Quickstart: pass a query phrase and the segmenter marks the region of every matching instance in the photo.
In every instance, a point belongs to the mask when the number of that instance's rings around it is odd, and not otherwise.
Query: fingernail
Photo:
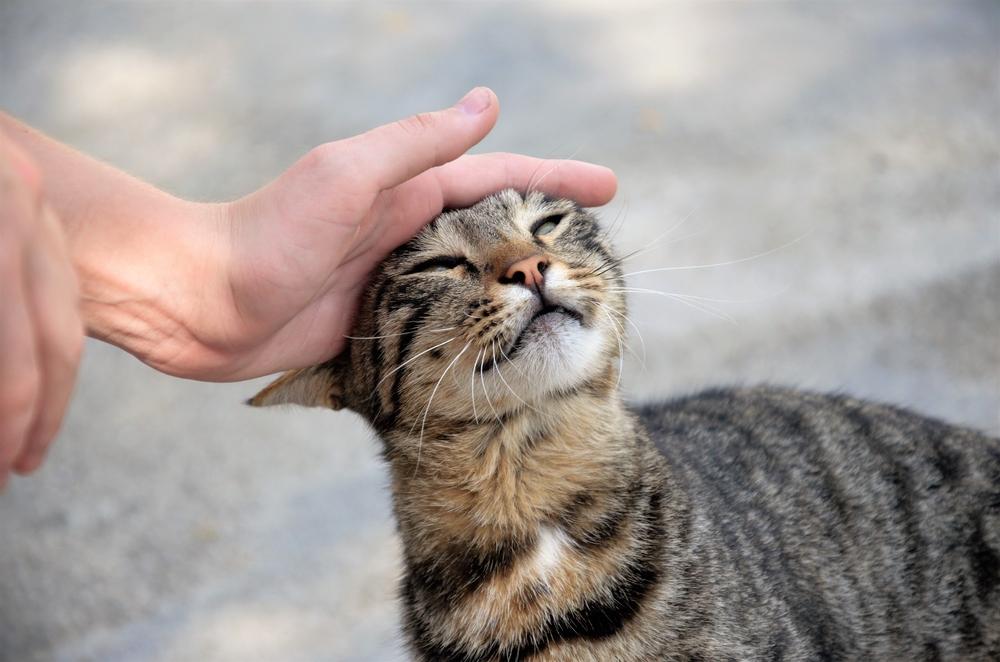
[[[487,87],[476,87],[467,93],[455,106],[461,109],[468,114],[479,114],[489,107],[492,100],[492,95]]]

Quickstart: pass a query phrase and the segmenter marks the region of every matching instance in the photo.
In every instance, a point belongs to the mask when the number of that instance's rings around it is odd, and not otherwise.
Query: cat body
[[[674,587],[667,627],[683,634],[677,643],[683,659],[900,660],[1000,660],[1000,443],[973,431],[954,427],[903,410],[848,398],[771,388],[717,390],[671,402],[641,407],[637,413],[666,458],[671,478],[688,503],[691,529],[697,532],[684,554],[669,559],[667,583]]]
[[[258,405],[287,403],[355,409],[378,431],[392,478],[393,503],[404,552],[402,611],[407,640],[415,659],[484,662],[494,660],[997,659],[1000,645],[1000,441],[886,406],[771,388],[719,391],[629,410],[617,393],[625,306],[622,270],[592,216],[569,201],[503,191],[466,210],[447,212],[387,258],[368,286],[347,351],[325,364],[288,373],[251,400]]]

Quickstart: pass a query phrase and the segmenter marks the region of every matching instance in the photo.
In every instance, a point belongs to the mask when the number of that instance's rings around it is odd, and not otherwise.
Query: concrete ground
[[[0,106],[67,142],[182,196],[216,200],[238,196],[269,180],[309,147],[410,113],[448,105],[474,84],[492,85],[505,106],[499,127],[480,148],[589,159],[615,167],[621,179],[621,195],[601,216],[620,225],[615,240],[623,250],[652,246],[627,264],[633,270],[745,260],[728,265],[634,276],[636,286],[718,300],[633,296],[633,318],[643,337],[626,363],[625,389],[636,399],[686,392],[706,384],[769,381],[851,392],[913,406],[951,421],[1000,432],[1000,5],[989,2],[737,3],[548,0],[530,3],[90,3],[6,0],[0,4]],[[393,594],[400,558],[376,443],[352,413],[250,410],[239,403],[264,382],[218,385],[177,380],[156,373],[115,348],[90,343],[66,427],[43,471],[0,494],[0,659],[12,661],[378,661],[402,659]]]

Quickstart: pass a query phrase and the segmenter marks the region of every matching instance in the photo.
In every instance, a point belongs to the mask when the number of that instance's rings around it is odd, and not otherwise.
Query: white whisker
[[[696,211],[697,207],[693,207],[690,211],[678,222],[659,235],[650,242],[638,249],[632,251],[619,258],[614,259],[594,271],[592,275],[601,275],[615,266],[618,266],[655,248],[669,245],[704,233],[704,229],[681,237],[675,238],[661,245],[659,244],[667,237],[686,223]]]
[[[610,243],[615,236],[624,226],[623,218],[628,214],[629,204],[627,198],[622,202],[622,206],[609,226],[602,233],[602,238],[606,241]]]
[[[477,424],[479,423],[479,418],[475,402],[475,381],[476,367],[478,364],[481,357],[485,358],[484,356],[485,349],[483,348],[478,352],[472,367],[471,378],[471,399],[474,419]]]
[[[538,169],[537,167],[525,191],[526,195],[535,189],[553,172],[563,165],[563,161],[571,160],[582,150],[582,144],[571,154],[566,159],[556,160],[550,169],[536,181],[532,181]]]
[[[736,320],[731,316],[715,308],[704,303],[695,303],[705,300],[712,300],[703,297],[651,290],[631,289],[633,292],[656,295],[675,300],[692,308],[712,315],[727,322],[737,325]]]
[[[457,355],[452,360],[445,369],[432,390],[425,409],[423,413],[418,441],[418,449],[416,465],[414,471],[415,476],[419,468],[421,451],[422,449],[422,440],[426,422],[432,402],[437,391],[444,378],[451,368],[460,358],[471,345],[470,340]],[[411,427],[410,434],[412,434],[413,427]]]
[[[515,370],[517,370],[522,376],[525,375],[524,371],[519,367],[513,363],[509,356],[505,353],[500,343],[498,343],[497,346],[501,354],[509,364],[513,366]]]
[[[621,377],[622,379],[624,357],[623,344],[621,335],[616,328],[612,327],[612,331],[615,335],[619,351],[619,373],[616,382],[616,389],[620,385]],[[617,322],[611,316],[605,309],[604,314],[612,321],[615,326],[617,326]]]
[[[459,337],[455,336],[449,339],[422,351],[416,355],[408,359],[392,370],[384,375],[376,384],[373,390],[373,396],[381,384],[390,376],[410,363],[414,361],[423,355],[453,341]]]
[[[763,300],[767,298],[747,299],[726,299],[706,297],[703,296],[663,291],[646,288],[625,287],[623,288],[608,288],[608,291],[632,293],[657,294],[665,296],[674,296],[701,301],[716,303],[732,303],[739,304]]]
[[[493,405],[488,391],[486,385],[484,377],[485,361],[485,355],[484,359],[480,365],[480,379],[487,402],[497,421],[502,427],[503,423],[498,413]],[[485,348],[483,350],[485,353]]]
[[[417,329],[413,331],[390,334],[371,336],[344,336],[345,339],[356,340],[371,340],[402,336],[420,332],[432,333],[449,331],[458,328],[457,326],[456,326],[437,329]]]
[[[510,393],[518,400],[528,408],[537,413],[541,413],[536,409],[521,398],[509,384],[503,376],[496,359],[496,355],[495,344],[493,350],[494,369],[496,370],[499,377]]]
[[[620,317],[630,324],[637,333],[642,347],[642,357],[637,356],[630,346],[626,342],[626,346],[636,359],[641,359],[644,371],[646,368],[646,347],[641,332],[635,323],[626,315],[615,310],[609,306],[598,301],[594,301],[598,306],[615,315]],[[621,331],[623,336],[628,336],[625,329],[622,325],[617,324]]]
[[[799,242],[806,237],[808,232],[787,243],[758,254],[743,258],[722,262],[698,265],[689,265],[648,269],[624,274],[624,278],[648,273],[702,269],[728,266],[746,262],[761,258],[787,248]]]

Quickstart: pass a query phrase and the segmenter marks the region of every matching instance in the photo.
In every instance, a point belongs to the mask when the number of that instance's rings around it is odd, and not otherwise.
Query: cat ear
[[[345,406],[343,385],[338,371],[329,362],[316,366],[288,371],[247,401],[250,406],[260,407],[284,404],[293,404],[310,407],[325,407],[338,410]]]

